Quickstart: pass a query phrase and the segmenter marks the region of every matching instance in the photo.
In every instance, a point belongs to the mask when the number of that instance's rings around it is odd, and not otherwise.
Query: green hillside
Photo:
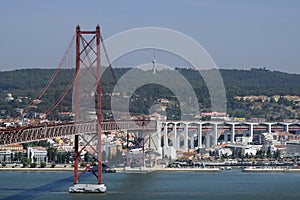
[[[241,70],[221,69],[220,73],[222,76],[226,90],[227,100],[227,111],[231,116],[242,117],[264,117],[268,119],[273,120],[288,118],[299,118],[299,109],[298,102],[288,101],[282,98],[278,101],[275,101],[270,98],[266,103],[259,100],[253,101],[239,101],[233,98],[239,96],[256,95],[254,96],[265,95],[269,97],[276,95],[282,96],[287,95],[300,96],[300,75],[262,69]],[[35,98],[54,72],[54,69],[25,69],[20,70],[0,72],[0,103],[1,117],[5,117],[8,113],[12,116],[16,108],[21,108],[28,104],[29,101]],[[152,105],[158,103],[158,99],[165,98],[171,102],[167,109],[167,113],[170,118],[176,118],[180,113],[177,100],[173,93],[168,88],[153,84],[149,84],[137,89],[131,97],[131,101],[130,108],[133,113],[147,113]],[[178,72],[188,80],[193,88],[198,98],[199,106],[199,111],[210,111],[210,99],[208,90],[202,78],[198,72],[190,69],[177,68],[176,70],[164,70],[157,72],[171,76],[175,76]],[[34,111],[43,112],[61,95],[73,76],[75,71],[74,69],[62,69],[60,71],[39,105]],[[111,71],[107,70],[102,78],[103,94],[111,94],[115,83]],[[71,111],[71,92],[69,92],[65,99],[53,114],[62,111]],[[110,109],[110,95],[103,95],[102,107],[107,113]],[[130,68],[116,68],[114,73],[117,80],[130,70]],[[15,99],[9,102],[5,100],[7,93],[11,93]],[[176,88],[181,88],[180,82],[173,81]],[[137,73],[150,73],[135,69]],[[17,99],[22,99],[22,101],[15,101]]]

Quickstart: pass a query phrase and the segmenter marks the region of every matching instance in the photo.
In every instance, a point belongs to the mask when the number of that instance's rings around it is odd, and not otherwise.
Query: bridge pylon
[[[101,37],[99,24],[94,31],[82,31],[78,25],[76,28],[76,69],[75,88],[73,98],[73,110],[75,110],[75,123],[80,122],[83,109],[82,106],[85,96],[81,93],[89,94],[93,94],[93,104],[95,104],[97,121],[97,129],[96,133],[87,136],[87,134],[75,134],[74,146],[75,150],[74,155],[74,187],[69,187],[69,192],[106,192],[106,187],[102,182],[102,152],[101,145],[102,147],[101,136],[102,131],[101,129],[102,125],[101,102],[101,77],[100,54],[100,47]],[[79,179],[84,173],[90,171],[97,177],[98,184],[79,184]],[[97,153],[97,157],[90,161],[84,160],[81,155],[87,147],[94,150],[94,153]],[[82,79],[87,73],[91,73],[93,80],[91,84],[81,85]],[[84,170],[79,173],[79,162],[80,166],[84,166]],[[97,136],[97,149],[93,143],[96,138]],[[81,148],[79,145],[80,142]]]

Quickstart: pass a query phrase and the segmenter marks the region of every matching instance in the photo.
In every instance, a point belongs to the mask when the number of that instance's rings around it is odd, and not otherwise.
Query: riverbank
[[[0,168],[0,171],[30,171],[28,172],[37,171],[46,171],[44,172],[51,171],[53,172],[58,171],[74,171],[74,168]],[[79,169],[79,171],[83,171],[85,169]]]
[[[300,169],[298,168],[246,168],[242,169],[242,172],[252,172],[256,173],[263,172],[278,172],[282,173],[283,172],[300,173]]]
[[[158,169],[155,171],[162,172],[218,172],[221,170],[218,168],[160,168],[162,169]]]
[[[221,170],[218,168],[125,168],[113,168],[116,172],[123,173],[140,173],[159,172],[218,172]],[[45,172],[50,171],[48,172],[53,172],[58,171],[56,172],[62,171],[64,172],[71,171],[69,172],[74,171],[74,168],[67,167],[65,168],[55,167],[57,168],[11,168],[8,167],[4,168],[0,168],[0,172],[3,171],[26,171],[30,172],[39,171]],[[83,169],[79,169],[79,171],[83,171],[85,169],[81,168]]]
[[[121,168],[113,168],[116,172],[121,173],[140,173],[161,172],[217,172],[224,171],[219,168],[143,168],[125,168],[127,169]],[[47,168],[11,168],[5,167],[7,168],[0,168],[0,172],[11,171],[36,172],[73,172],[74,168],[67,167]],[[300,173],[300,169],[296,168],[245,168],[240,170],[243,172],[248,173],[261,173],[259,172],[268,173],[266,172],[272,173],[279,172]],[[84,169],[80,167],[79,171],[84,171]]]
[[[113,168],[117,171],[115,172],[132,173],[140,173],[157,172],[218,172],[221,170],[218,168],[124,168]]]

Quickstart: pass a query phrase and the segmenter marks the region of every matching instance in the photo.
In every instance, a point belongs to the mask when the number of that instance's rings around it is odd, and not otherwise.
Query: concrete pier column
[[[162,154],[161,142],[162,134],[163,123],[159,121],[157,121],[157,130],[153,136],[152,134],[152,138],[153,142],[151,142],[151,148],[152,146],[155,150],[156,147],[157,152],[161,154]]]
[[[178,150],[177,143],[177,125],[175,122],[173,128],[174,133],[173,140],[173,146],[175,150]]]
[[[258,125],[260,123],[248,122],[244,124],[250,125],[249,126],[249,134],[250,132],[249,138],[249,142],[253,142],[254,136],[254,125]]]
[[[289,126],[293,124],[291,123],[279,122],[279,124],[284,125],[284,130],[285,132],[289,132]]]
[[[168,123],[166,123],[165,126],[164,140],[164,147],[168,147]]]
[[[231,137],[231,142],[234,143],[235,143],[235,123],[232,123]]]
[[[224,131],[224,142],[227,143],[228,141],[228,132],[226,131]]]
[[[207,131],[206,133],[205,140],[205,148],[210,148],[211,147],[210,143],[211,137],[212,132],[211,131]]]
[[[288,132],[289,132],[289,126],[293,123],[280,123],[284,125],[285,125],[285,131]]]
[[[288,132],[289,132],[289,124],[286,124],[286,128],[285,131]]]
[[[184,151],[187,152],[188,152],[188,124],[185,124],[184,139]]]
[[[270,133],[272,132],[272,125],[277,123],[265,122],[261,122],[260,124],[268,125],[267,126],[267,132]]]
[[[194,149],[194,137],[195,139],[193,131],[190,137],[190,148],[193,149]]]
[[[198,148],[202,148],[202,124],[199,124],[198,137]]]
[[[268,132],[271,133],[272,131],[272,124],[270,123],[268,123]]]
[[[180,146],[181,140],[180,142],[181,136],[180,137],[181,133],[182,132],[178,132],[177,135],[177,147],[179,151],[181,147],[181,144]]]
[[[214,125],[214,144],[212,145],[217,145],[218,133],[218,125],[216,122]]]
[[[250,142],[253,142],[253,128],[254,124],[252,122],[250,125]]]

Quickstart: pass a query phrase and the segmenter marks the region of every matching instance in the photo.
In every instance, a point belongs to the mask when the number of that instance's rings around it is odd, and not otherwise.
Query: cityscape
[[[30,0],[26,4],[14,1],[3,3],[0,14],[0,24],[3,29],[0,51],[0,191],[0,199],[160,199],[170,198],[175,199],[299,199],[300,194],[297,186],[300,182],[300,76],[298,55],[299,47],[298,2],[291,0],[280,2],[273,0],[267,2],[193,1],[139,2],[134,0],[127,2],[100,2],[93,1],[84,4],[76,0],[72,3],[36,2]]]
[[[285,167],[297,168],[299,153],[300,125],[297,119],[287,119],[281,122],[267,122],[262,118],[252,118],[248,119],[239,117],[228,117],[227,113],[209,112],[201,113],[199,120],[189,121],[174,121],[170,120],[156,112],[149,116],[151,120],[158,120],[160,124],[159,133],[148,133],[147,139],[152,140],[154,145],[148,144],[144,144],[145,148],[156,149],[155,166],[165,166],[172,165],[172,161],[176,161],[202,162],[209,165],[225,163],[229,160],[239,161],[244,160],[253,164],[259,161],[262,166],[271,162],[280,164]],[[3,167],[55,167],[56,165],[66,167],[72,166],[74,159],[74,137],[55,137],[39,142],[20,144],[13,144],[1,147],[0,158]],[[104,160],[113,167],[124,167],[127,165],[138,165],[135,163],[126,163],[128,152],[137,149],[141,150],[142,145],[139,131],[124,130],[120,131],[116,130],[114,131],[104,132],[102,144],[104,150],[102,155]],[[18,121],[13,121],[13,118],[1,119],[1,130],[11,129],[19,127],[36,126],[46,124],[72,122],[74,117],[73,112],[60,112],[57,121],[53,121],[41,118],[41,114],[36,118],[29,119],[25,118]],[[93,148],[82,151],[81,155],[85,161],[92,159],[94,152]],[[145,115],[131,117],[135,120],[145,118]],[[12,101],[12,95],[9,94],[6,100]],[[142,160],[138,160],[140,168],[143,165]],[[166,99],[163,104],[169,103]],[[161,153],[164,148],[164,155]],[[201,121],[200,118],[206,119]]]

